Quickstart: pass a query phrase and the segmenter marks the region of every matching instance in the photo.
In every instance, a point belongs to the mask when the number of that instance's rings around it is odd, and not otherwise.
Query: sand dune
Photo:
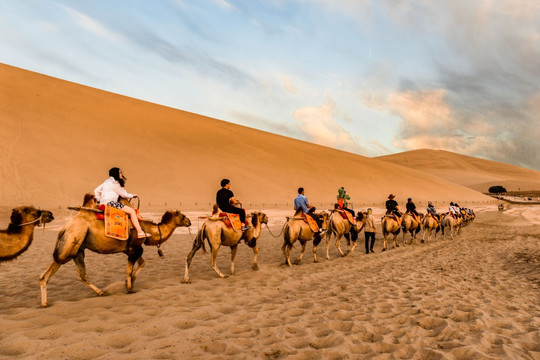
[[[80,203],[83,193],[92,190],[104,180],[110,167],[121,166],[129,180],[126,188],[141,195],[144,209],[152,208],[148,204],[160,204],[184,209],[207,208],[213,203],[222,177],[232,179],[232,189],[247,208],[290,207],[298,187],[303,186],[309,199],[323,208],[334,202],[338,187],[345,186],[357,207],[370,203],[382,204],[389,193],[395,193],[401,202],[411,195],[418,201],[430,200],[472,202],[490,201],[487,197],[467,188],[412,169],[317,145],[118,95],[0,64],[0,124],[5,141],[0,143],[0,164],[2,180],[0,186],[1,206],[5,209],[21,203],[28,203],[42,207],[59,208]]]
[[[536,190],[540,189],[540,172],[494,161],[467,156],[441,150],[430,150],[424,149],[411,151],[379,157],[377,159],[404,166],[413,169],[423,171],[427,173],[481,192],[487,192],[490,186],[497,185],[503,185],[508,191],[527,190]]]

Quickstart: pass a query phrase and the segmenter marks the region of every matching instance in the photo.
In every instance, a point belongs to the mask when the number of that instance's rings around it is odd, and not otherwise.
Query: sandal
[[[150,233],[141,232],[137,234],[137,237],[140,238],[148,238],[152,236]]]

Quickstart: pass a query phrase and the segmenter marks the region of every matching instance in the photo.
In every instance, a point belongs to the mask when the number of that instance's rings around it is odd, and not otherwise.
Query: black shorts
[[[106,204],[107,205],[113,207],[117,209],[124,209],[122,208],[126,205],[120,203],[116,201],[111,201]]]

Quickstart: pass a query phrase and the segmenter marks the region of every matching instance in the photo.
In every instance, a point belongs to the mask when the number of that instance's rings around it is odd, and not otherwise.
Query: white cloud
[[[120,40],[124,37],[121,34],[110,29],[98,21],[80,12],[59,4],[56,5],[68,12],[82,28],[93,34],[101,37],[108,40]]]
[[[332,99],[328,98],[325,103],[318,107],[304,107],[293,112],[293,117],[298,123],[297,125],[300,131],[306,135],[308,141],[321,145],[361,154],[365,154],[364,149],[354,141],[350,134],[341,127],[334,117],[336,105]]]

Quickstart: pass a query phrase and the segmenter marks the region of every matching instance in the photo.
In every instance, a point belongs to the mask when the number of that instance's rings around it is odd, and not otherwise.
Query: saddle
[[[96,218],[99,220],[104,220],[105,234],[107,237],[111,237],[120,240],[126,240],[129,238],[129,234],[131,226],[131,222],[128,215],[123,211],[110,206],[100,205],[98,209],[104,212],[100,213],[96,213]]]
[[[342,218],[348,220],[352,225],[356,225],[356,220],[352,215],[350,212],[343,210],[338,210],[338,211]]]
[[[311,230],[315,233],[316,233],[319,231],[319,227],[318,225],[311,215],[307,214],[302,214],[302,216],[304,220],[309,226]]]
[[[240,220],[240,215],[232,213],[219,212],[219,216],[227,227],[231,228],[235,231],[241,231],[242,227],[242,223]]]

